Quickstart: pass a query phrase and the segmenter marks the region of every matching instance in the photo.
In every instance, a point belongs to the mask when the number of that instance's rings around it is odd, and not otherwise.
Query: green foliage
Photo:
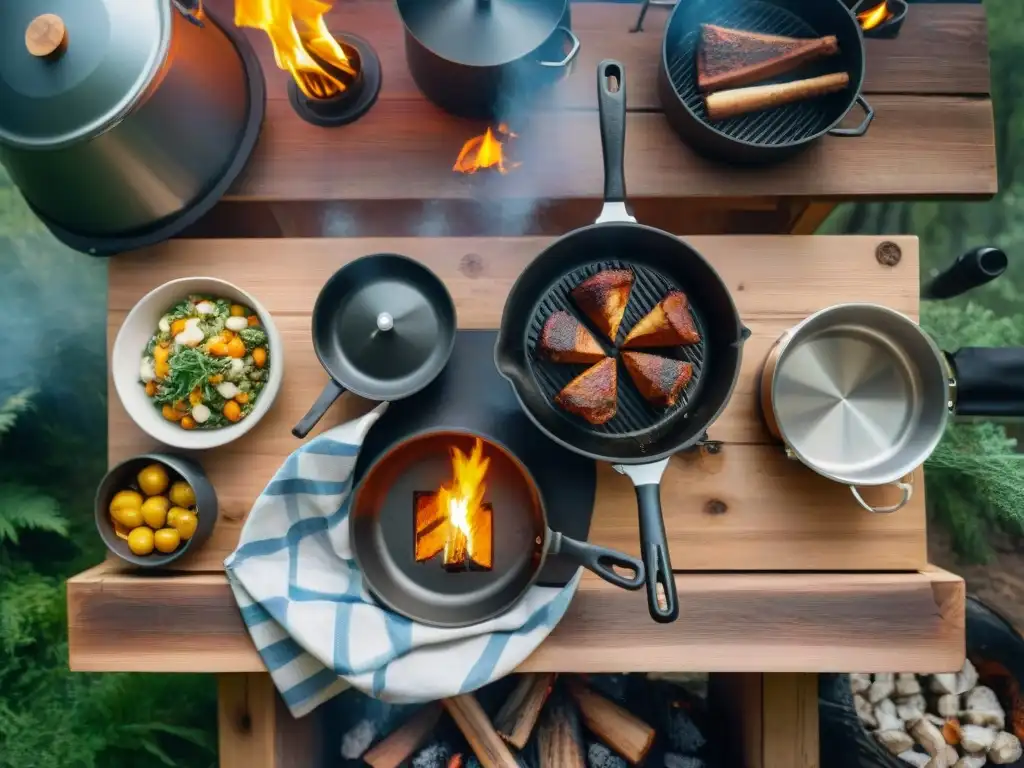
[[[266,333],[263,329],[256,327],[248,327],[241,330],[238,334],[245,344],[246,349],[250,351],[257,347],[266,345],[268,341],[268,337]]]

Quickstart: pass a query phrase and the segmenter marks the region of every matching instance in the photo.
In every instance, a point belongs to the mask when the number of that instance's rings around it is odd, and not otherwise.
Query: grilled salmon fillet
[[[556,404],[565,410],[581,417],[593,425],[602,425],[615,416],[617,409],[617,367],[614,359],[607,358],[592,366],[569,382],[554,398]]]
[[[641,352],[623,351],[622,359],[628,373],[643,397],[652,404],[665,407],[675,405],[680,394],[691,380],[693,373],[692,364],[665,357]]]
[[[602,270],[581,283],[571,291],[572,298],[583,313],[614,343],[627,306],[634,279],[633,273],[628,269]]]
[[[768,35],[704,24],[698,54],[698,86],[702,93],[761,82],[792,70],[811,60],[836,54],[839,49],[836,36],[807,39]]]
[[[679,291],[672,291],[647,315],[640,320],[629,332],[622,347],[642,348],[687,345],[699,343],[700,338],[688,306],[688,300],[685,294]]]
[[[564,311],[560,310],[553,313],[544,323],[538,341],[538,348],[542,356],[556,363],[592,363],[602,360],[605,356],[605,352],[591,333],[575,317]]]

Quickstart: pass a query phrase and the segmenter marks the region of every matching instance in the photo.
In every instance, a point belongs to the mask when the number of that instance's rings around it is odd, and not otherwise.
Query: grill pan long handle
[[[333,379],[329,379],[322,392],[308,412],[292,430],[293,436],[301,439],[306,437],[313,428],[322,418],[330,407],[340,396],[346,392],[346,388],[337,383]]]
[[[642,558],[647,576],[647,595],[649,612],[654,620],[661,623],[670,623],[677,619],[679,611],[677,592],[670,560],[660,498],[660,482],[668,463],[667,459],[652,464],[638,465],[614,465],[616,470],[630,477],[634,484],[639,510],[639,523]]]
[[[600,126],[604,166],[604,203],[624,203],[626,199],[624,165],[624,155],[626,120],[626,91],[624,67],[620,62],[613,60],[603,60],[598,66],[598,78],[597,83]]]

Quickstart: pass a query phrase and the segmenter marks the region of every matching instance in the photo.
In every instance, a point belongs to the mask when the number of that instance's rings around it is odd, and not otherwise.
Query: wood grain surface
[[[691,671],[778,672],[851,670],[939,672],[960,669],[964,656],[964,585],[962,579],[936,568],[919,573],[803,574],[758,573],[750,574],[677,573],[681,612],[678,622],[664,626],[650,620],[643,594],[620,590],[587,573],[562,622],[518,671],[609,672],[636,671]],[[181,574],[171,578],[128,572],[108,562],[70,579],[68,585],[70,667],[77,671],[252,672],[265,669],[245,629],[223,573]]]
[[[293,111],[286,96],[287,75],[276,68],[268,41],[261,32],[246,30],[260,56],[268,84],[267,118],[256,154],[228,197],[234,200],[378,201],[383,206],[395,200],[557,200],[598,198],[602,190],[595,79],[597,61],[617,57],[626,68],[628,117],[626,163],[630,195],[643,198],[746,198],[762,196],[812,198],[991,196],[997,186],[984,9],[979,5],[931,5],[912,8],[900,39],[868,41],[865,94],[877,114],[866,137],[826,138],[795,159],[768,168],[744,169],[702,160],[675,135],[661,113],[655,86],[666,13],[650,12],[645,33],[629,34],[637,7],[617,4],[589,3],[573,5],[573,25],[583,44],[576,68],[528,115],[515,118],[516,152],[525,165],[505,178],[483,173],[468,179],[450,170],[463,141],[482,131],[482,125],[447,115],[420,96],[405,62],[402,24],[390,1],[338,3],[328,18],[331,28],[367,36],[381,58],[384,77],[380,100],[366,116],[344,128],[325,129],[306,124]],[[229,19],[229,0],[212,0],[209,7]]]
[[[762,768],[819,768],[819,723],[818,678],[816,674],[791,674],[764,674],[762,682]]]
[[[743,321],[753,332],[744,349],[742,375],[729,405],[708,434],[726,445],[716,454],[700,451],[674,457],[664,478],[661,492],[673,566],[685,570],[917,570],[926,564],[923,483],[909,506],[896,515],[870,515],[859,509],[848,490],[789,460],[765,432],[757,407],[758,371],[772,344],[785,330],[818,309],[840,302],[875,301],[916,317],[918,305],[918,246],[916,238],[895,238],[904,255],[897,267],[882,267],[874,257],[877,237],[707,237],[688,240],[715,265],[732,291]],[[338,267],[367,252],[399,252],[421,260],[444,280],[455,301],[461,328],[497,328],[505,297],[514,279],[550,240],[541,238],[485,239],[472,240],[429,238],[376,240],[175,241],[110,263],[108,336],[111,344],[128,310],[149,290],[173,278],[201,274],[224,278],[253,293],[269,310],[284,337],[286,368],[283,387],[272,410],[249,434],[227,446],[197,455],[217,489],[221,516],[211,539],[192,556],[173,564],[185,570],[218,570],[237,542],[240,528],[255,498],[299,442],[289,433],[326,381],[310,341],[310,311],[320,287]],[[630,480],[599,464],[597,502],[589,540],[638,554],[636,503]],[[157,444],[134,425],[124,410],[111,383],[109,389],[109,459],[113,463],[152,448]],[[368,410],[373,404],[349,394],[332,407],[319,429],[336,425]],[[868,491],[878,504],[894,498],[887,489]],[[252,269],[253,263],[282,267]]]

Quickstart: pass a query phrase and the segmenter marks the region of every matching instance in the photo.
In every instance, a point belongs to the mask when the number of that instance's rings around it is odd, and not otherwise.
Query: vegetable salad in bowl
[[[228,299],[207,295],[191,295],[171,306],[161,318],[142,355],[139,377],[146,394],[164,419],[186,430],[223,428],[244,419],[256,406],[271,372],[269,339],[258,314],[251,308]]]
[[[282,386],[285,350],[273,317],[256,297],[228,281],[212,277],[191,277],[172,280],[153,289],[136,302],[118,329],[110,360],[113,383],[124,412],[111,405],[110,429],[113,440],[125,425],[122,419],[126,413],[140,429],[159,442],[185,450],[209,449],[231,443],[255,427],[270,410]]]

